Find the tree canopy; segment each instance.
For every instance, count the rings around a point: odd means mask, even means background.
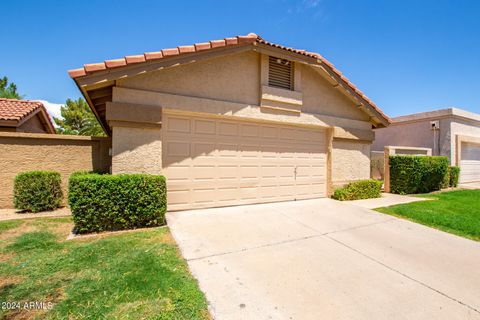
[[[8,84],[8,79],[5,75],[3,78],[0,78],[0,98],[21,99],[24,97],[17,92],[17,87],[13,82],[9,83]]]
[[[105,136],[105,133],[84,99],[78,98],[77,100],[67,99],[65,104],[61,108],[61,114],[62,118],[58,118],[54,117],[54,120],[58,128],[56,128],[58,134],[84,135],[91,136]]]

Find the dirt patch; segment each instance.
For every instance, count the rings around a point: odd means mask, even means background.
[[[58,217],[71,216],[71,213],[68,207],[64,207],[53,211],[47,211],[43,212],[33,213],[20,212],[15,209],[0,209],[0,221],[12,220],[23,219],[33,219],[43,217]]]
[[[58,223],[50,226],[48,229],[50,231],[56,235],[60,236],[62,238],[60,239],[65,239],[71,232],[74,226],[75,225],[71,222],[67,222],[69,223]]]
[[[21,282],[24,278],[23,276],[10,276],[6,277],[4,276],[0,276],[0,290],[1,292],[3,288],[4,289],[9,286],[12,286]]]
[[[38,310],[18,309],[14,309],[16,310],[12,310],[6,314],[4,319],[19,320],[25,320],[42,318],[41,315],[47,312],[44,310]]]
[[[0,242],[5,242],[15,238],[25,233],[30,232],[37,230],[37,228],[33,226],[29,223],[24,223],[18,227],[6,231],[1,233],[0,236]]]
[[[12,254],[0,253],[0,263],[4,263],[8,261],[14,257],[14,255]]]

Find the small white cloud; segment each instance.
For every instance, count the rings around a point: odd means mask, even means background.
[[[320,0],[303,0],[303,4],[307,9],[310,8],[314,8],[318,6],[320,2]]]
[[[41,102],[42,102],[46,108],[53,121],[53,117],[59,118],[63,118],[61,116],[61,110],[60,110],[63,105],[63,104],[54,103],[44,100],[35,100]]]

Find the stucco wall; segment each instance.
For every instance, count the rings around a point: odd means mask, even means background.
[[[352,101],[335,89],[316,71],[309,67],[301,65],[301,69],[303,101],[302,112],[313,114],[322,114],[347,119],[368,121],[369,118],[367,114],[359,110]]]
[[[161,128],[146,128],[124,127],[114,127],[112,135],[112,156],[114,160],[112,163],[112,173],[139,173],[160,174],[162,170],[162,151]]]
[[[90,171],[94,170],[99,171],[108,172],[110,165],[110,158],[108,154],[108,150],[110,146],[110,139],[106,138],[97,138],[43,134],[15,133],[5,133],[0,133],[0,208],[8,208],[13,207],[13,181],[16,174],[26,171],[35,170],[54,170],[60,172],[62,179],[63,188],[65,196],[68,177],[73,172],[82,170],[86,171]]]
[[[260,66],[260,61],[259,54],[252,52],[247,52],[228,55],[218,58],[194,63],[149,73],[133,78],[121,79],[117,81],[117,86],[170,93],[180,95],[208,98],[219,100],[258,105],[259,100]]]
[[[459,135],[475,137],[480,137],[480,122],[456,116],[446,116],[448,117],[435,118],[391,125],[387,128],[375,129],[375,139],[371,148],[375,151],[383,151],[384,146],[405,146],[431,148],[433,155],[441,155],[449,157],[451,164],[456,166],[456,141],[455,137]],[[431,128],[430,121],[438,120],[440,123],[440,129],[436,134],[436,145],[434,148],[434,137]]]
[[[444,155],[450,157],[451,144],[450,143],[450,127],[451,119],[447,118],[439,119],[440,123],[440,130],[435,132],[435,147],[434,144],[434,132],[431,128],[430,123],[431,119],[407,123],[393,124],[386,128],[379,129],[375,129],[375,139],[372,146],[372,150],[377,151],[383,151],[385,146],[405,146],[414,147],[431,148],[433,155]]]
[[[296,71],[301,77],[295,87],[302,95],[303,102],[300,113],[293,113],[271,110],[266,110],[261,107],[261,95],[262,91],[261,80],[262,59],[260,54],[255,52],[245,52],[144,74],[139,76],[118,80],[113,90],[113,102],[156,106],[165,110],[191,112],[256,120],[272,121],[309,126],[318,126],[326,128],[341,127],[346,132],[360,131],[370,133],[372,128],[368,116],[357,108],[354,103],[309,66],[296,64]],[[119,127],[113,127],[113,172],[140,172],[161,173],[161,134],[151,129],[138,129]],[[332,172],[332,181],[339,182],[368,178],[370,174],[370,145],[368,141],[341,140],[337,137],[332,157],[334,165]]]
[[[370,178],[370,143],[345,140],[333,140],[332,161],[332,182],[334,186],[339,186],[351,181]]]

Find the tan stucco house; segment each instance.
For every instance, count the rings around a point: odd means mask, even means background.
[[[91,64],[69,72],[106,131],[112,138],[112,173],[136,173],[141,172],[166,175],[167,181],[169,210],[176,210],[324,197],[330,194],[334,186],[354,180],[369,178],[371,144],[374,136],[372,129],[388,126],[390,120],[385,114],[330,63],[319,54],[291,48],[268,42],[255,34],[249,34],[153,52]]]
[[[385,146],[400,146],[430,148],[433,155],[440,155],[449,157],[451,165],[455,165],[460,166],[460,183],[465,183],[480,182],[480,115],[456,108],[445,109],[408,115],[397,117],[392,119],[392,124],[387,128],[375,129],[375,140],[373,144],[373,151],[383,151]]]
[[[46,133],[53,134],[55,133],[55,129],[46,109],[42,103],[37,101],[0,98],[0,132],[17,132],[40,133]]]

